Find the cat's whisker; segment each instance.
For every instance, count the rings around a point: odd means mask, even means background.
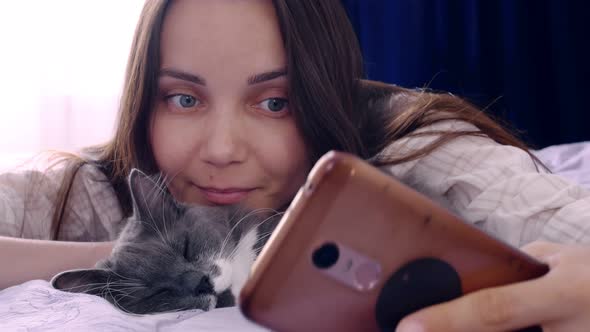
[[[105,294],[107,291],[109,296],[108,298],[112,299],[112,303],[118,308],[123,311],[127,313],[132,313],[129,311],[123,306],[119,303],[120,298],[121,300],[120,293],[118,297],[113,295],[113,290],[110,286],[110,283],[108,278],[107,280],[106,292],[103,292],[103,297],[106,298]],[[119,291],[117,290],[115,289],[115,291]]]
[[[257,228],[261,225],[269,221],[273,220],[278,216],[284,214],[284,212],[276,212],[275,210],[275,214],[271,215],[255,225],[253,228]],[[226,257],[231,260],[234,259],[238,249],[237,245]],[[270,236],[271,233],[272,235],[272,231],[271,231],[267,233],[269,234],[262,233],[257,235],[258,237],[257,242],[258,242],[263,238]],[[220,256],[223,255],[223,251],[220,251]],[[256,253],[257,248],[253,248],[253,249]],[[258,253],[255,254],[258,255]]]
[[[151,220],[152,225],[152,229],[156,232],[162,241],[167,244],[167,242],[164,238],[163,235],[159,229],[150,209],[146,209],[150,220]],[[141,198],[145,201],[144,202],[145,206],[150,206],[147,201],[146,196],[146,195],[143,191],[143,187],[139,187],[142,192]]]
[[[162,175],[161,173],[157,175],[157,178],[149,177],[146,179],[152,183],[152,190],[149,194],[150,199],[153,203],[157,198],[168,194],[165,189],[165,184],[168,180],[166,178],[162,179]],[[152,213],[151,209],[148,208],[147,211],[149,218],[153,225],[150,225],[152,228],[158,235],[162,241],[164,243],[170,246],[170,240],[168,231],[167,227],[167,223],[164,212],[164,207],[165,201],[161,200],[163,205],[161,210],[163,214],[161,217],[163,218],[163,228],[164,234],[160,229],[157,224]],[[146,194],[142,192],[142,197],[146,207],[154,204],[147,204]],[[144,188],[139,188],[142,190]]]
[[[184,306],[184,307],[172,310],[171,312],[179,312],[191,309],[191,306]]]
[[[116,295],[113,296],[113,300],[114,299],[118,301],[116,302],[120,304],[120,302],[130,299],[137,300],[138,298],[139,297],[128,294],[124,292],[117,292]]]
[[[139,221],[144,225],[147,226],[155,232],[159,236],[163,243],[168,244],[163,237],[159,230],[155,224],[155,220],[154,222],[152,218],[152,223],[151,223],[148,221],[143,220]]]
[[[117,300],[117,301],[133,299],[132,300],[142,299],[140,297],[132,295],[133,294],[139,291],[140,290],[129,290],[125,291],[119,290],[112,290],[111,288],[111,294],[114,293]]]
[[[123,282],[127,282],[134,283],[139,285],[143,284],[142,283],[140,279],[132,278],[125,276],[122,275],[111,269],[108,269],[109,272],[118,277],[122,280],[120,281],[115,281],[115,283]]]
[[[113,282],[112,282],[107,285],[106,282],[103,287],[110,287],[116,290],[123,289],[131,289],[135,288],[136,289],[140,289],[145,288],[145,286],[131,285],[121,284],[117,284]],[[99,288],[101,287],[97,287],[94,289]],[[88,292],[87,290],[86,292]]]
[[[236,225],[234,225],[230,230],[223,240],[222,243],[221,247],[218,253],[215,257],[215,261],[221,257],[227,243],[231,237],[231,236]],[[239,208],[234,211],[234,212],[228,219],[228,224],[231,225],[234,219],[237,216],[241,213],[242,210],[243,209]]]
[[[147,288],[145,284],[141,283],[124,283],[112,282],[112,286],[113,285],[116,287],[121,288],[125,287],[126,288]]]
[[[263,244],[258,247],[255,247],[254,250],[256,256],[258,256],[264,247],[264,244]],[[259,240],[264,240],[271,236],[272,234],[272,232],[269,232],[269,233],[265,235],[260,237]]]
[[[247,218],[251,216],[259,213],[272,212],[277,213],[281,213],[275,209],[271,208],[259,208],[250,211],[245,215],[240,218],[242,219]],[[236,211],[238,212],[233,216],[235,217],[240,211]],[[233,217],[230,221],[231,222],[233,221]],[[241,222],[241,220],[237,222],[237,223]]]
[[[165,243],[169,243],[170,241],[170,239],[167,227],[167,222],[165,210],[165,204],[166,204],[164,200],[162,200],[162,206],[160,210],[162,211],[162,224],[164,232],[164,236],[166,240]]]
[[[90,293],[98,289],[109,287],[109,285],[114,285],[118,287],[122,286],[133,287],[146,287],[135,283],[126,283],[118,281],[103,283],[90,283],[64,288],[59,289],[65,291],[77,292],[79,290],[84,289],[84,293]]]
[[[152,203],[160,197],[162,197],[166,194],[164,190],[161,185],[162,174],[158,173],[155,178],[152,176],[147,179],[152,183],[151,187],[152,191],[150,194]],[[153,226],[157,229],[160,236],[164,243],[167,243],[168,237],[166,233],[165,224],[165,212],[164,214],[165,200],[160,200],[162,205],[160,209],[162,213],[163,222],[164,230],[164,234],[161,233],[160,230],[156,224],[152,214],[151,215],[151,211],[148,211],[155,226]]]
[[[261,233],[259,236],[259,241],[265,239],[266,239],[272,235],[273,233],[273,231],[268,231],[270,232]]]
[[[129,293],[125,292],[121,290],[116,290],[121,293],[117,295],[116,296],[116,297],[118,301],[129,298],[134,299],[138,299],[138,297],[136,296],[131,295],[131,293],[135,292],[138,290],[132,291]]]
[[[273,212],[278,213],[275,209],[269,208],[258,208],[260,209],[256,209],[249,212],[239,220],[235,223],[226,236],[223,242],[219,251],[219,253],[216,259],[219,259],[223,254],[226,246],[233,233],[237,227],[238,226],[244,221],[248,219],[251,216],[257,213],[263,213],[268,211],[272,211]],[[231,224],[231,219],[230,222]]]
[[[275,211],[275,214],[270,216],[263,220],[254,227],[258,227],[265,223],[269,221],[274,221],[276,217],[281,216],[285,214],[285,212],[279,212]]]
[[[165,200],[161,200],[161,202],[162,206],[160,210],[162,211],[162,223],[164,231],[164,235],[166,239],[166,243],[170,242],[170,239],[167,227],[167,222],[165,210]],[[166,193],[164,189],[164,185],[165,186],[163,182],[165,178],[162,177],[161,172],[155,185],[155,189],[158,190],[160,195],[166,195]]]
[[[125,313],[130,314],[135,314],[135,313],[129,310],[124,306],[120,305],[118,301],[115,301],[111,303],[117,307],[117,308]]]
[[[235,256],[237,252],[238,248],[238,246],[234,247],[236,248],[233,248],[231,252],[227,255],[227,259],[231,260],[236,257]]]
[[[281,216],[285,214],[285,212],[276,212],[275,214],[268,217],[257,224],[256,225],[255,227],[257,228],[264,224],[265,223],[271,221],[277,221],[278,223],[277,217]],[[272,234],[274,230],[274,227],[273,230],[263,233],[261,233],[257,236],[262,237],[263,235],[265,236],[268,234]]]
[[[266,222],[273,220],[278,216],[284,214],[284,212],[276,212],[275,214],[266,218],[260,222],[255,226],[256,228],[265,223]],[[258,234],[258,237],[257,242],[264,239],[268,238],[273,232],[274,231],[269,231],[269,232]],[[235,256],[237,252],[238,247],[236,246],[228,256],[227,256],[230,260],[235,258]],[[254,246],[253,250],[255,251],[256,255],[258,255],[260,250]]]
[[[150,310],[146,312],[162,312],[158,310],[162,305],[167,304],[169,305],[169,303],[153,303],[150,307],[149,306]]]
[[[104,288],[101,291],[101,297],[102,297],[108,300],[113,298],[112,293],[107,281]],[[119,305],[115,302],[115,303],[117,306]],[[107,294],[108,292],[108,296],[107,298]]]
[[[161,196],[162,195],[167,195],[165,189],[168,184],[169,183],[179,174],[181,170],[178,170],[175,174],[170,177],[167,175],[162,176],[162,172],[161,174],[160,172],[157,180],[155,184],[155,189],[159,190]],[[170,240],[169,233],[167,227],[167,223],[166,216],[164,212],[164,200],[162,200],[162,210],[161,208],[162,214],[163,223],[165,238],[166,236],[167,244]]]
[[[158,178],[155,180],[154,185],[155,183],[154,189],[157,190],[158,190],[161,195],[165,195],[167,194],[165,189],[166,187],[166,176],[161,173],[158,173]]]
[[[121,279],[122,280],[116,280],[111,283],[113,283],[119,285],[119,284],[124,285],[143,285],[143,283],[138,279],[130,279],[132,278],[126,279],[123,278],[115,272],[111,270],[109,272]]]
[[[167,175],[168,174],[164,175],[161,173],[160,174],[157,185],[159,190],[162,194],[166,194],[166,189],[165,189],[182,170],[183,169],[179,169],[178,171],[171,176]]]
[[[103,298],[108,300],[109,299],[105,296],[106,286],[107,285],[103,286],[100,290],[99,296]]]
[[[105,283],[91,283],[89,284],[85,284],[66,288],[62,288],[63,291],[78,292],[77,290],[84,289],[84,293],[89,293],[102,288],[106,287]],[[94,286],[87,289],[83,288],[88,287],[90,286]]]
[[[158,311],[158,313],[173,313],[181,311],[181,309],[170,309],[168,310]],[[164,303],[160,303],[157,307],[156,305],[155,309],[161,308],[165,310],[166,306],[171,306],[171,303],[165,302]]]
[[[231,225],[234,219],[241,213],[242,213],[243,209],[239,207],[240,208],[236,208],[233,214],[229,217],[227,221],[229,226],[230,225]]]
[[[265,240],[269,237],[274,233],[274,226],[273,229],[269,231],[261,233],[259,235],[258,241]],[[264,223],[275,219],[277,217],[286,213],[284,212],[280,212],[282,213],[277,213],[274,215],[264,220],[256,226],[258,227]],[[260,249],[262,248],[261,246]]]

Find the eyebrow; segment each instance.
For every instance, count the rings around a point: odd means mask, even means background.
[[[278,69],[280,70],[275,70],[258,74],[249,77],[247,81],[248,85],[253,85],[258,84],[275,79],[281,77],[288,75],[286,69]]]
[[[206,80],[199,75],[193,74],[170,68],[167,68],[160,70],[159,77],[167,76],[200,85],[206,86]],[[281,77],[286,76],[288,72],[284,69],[279,69],[257,74],[250,76],[247,80],[247,85],[255,85]]]
[[[163,76],[167,76],[181,80],[190,82],[195,84],[200,85],[206,86],[206,80],[198,75],[192,74],[174,69],[166,68],[161,70],[160,71],[160,77]]]

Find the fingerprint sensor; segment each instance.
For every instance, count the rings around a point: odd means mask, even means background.
[[[356,267],[355,272],[355,282],[359,290],[369,290],[373,288],[377,283],[381,275],[381,268],[379,264],[369,261],[367,261]]]

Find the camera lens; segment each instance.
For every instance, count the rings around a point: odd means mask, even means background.
[[[313,263],[317,268],[324,269],[330,268],[332,266],[338,261],[339,255],[339,251],[337,246],[333,243],[326,243],[316,250],[314,252],[312,258]]]

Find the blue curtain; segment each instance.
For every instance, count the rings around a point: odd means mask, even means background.
[[[393,83],[407,87],[427,87],[437,90],[445,90],[464,97],[506,121],[522,132],[521,137],[537,148],[555,144],[590,140],[590,107],[587,102],[590,85],[590,1],[542,0],[342,0],[356,30],[364,54],[365,66],[369,78]]]

